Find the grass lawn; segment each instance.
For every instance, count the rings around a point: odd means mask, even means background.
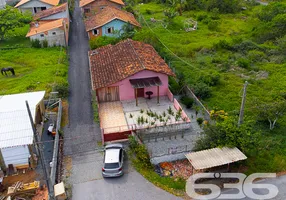
[[[198,29],[195,31],[185,32],[187,25],[186,20],[190,18],[196,20],[205,15],[210,17],[213,14],[202,11],[185,11],[182,16],[176,16],[171,24],[164,28],[164,16],[163,12],[167,7],[161,4],[151,3],[146,4],[139,4],[134,8],[140,13],[138,19],[142,26],[142,32],[151,30],[172,52],[185,61],[185,63],[174,56],[168,57],[168,61],[176,72],[181,72],[185,75],[186,81],[190,84],[194,84],[202,74],[213,72],[219,73],[220,77],[220,81],[218,85],[211,87],[212,94],[210,98],[202,100],[209,110],[216,108],[222,109],[231,114],[237,114],[240,108],[242,91],[243,85],[246,79],[250,83],[247,90],[247,98],[245,110],[245,117],[255,119],[253,109],[255,101],[264,102],[273,102],[277,96],[286,93],[286,65],[284,62],[278,63],[271,60],[275,58],[265,58],[267,61],[251,63],[249,70],[237,66],[236,60],[244,56],[249,58],[250,53],[248,52],[244,55],[224,50],[213,50],[214,45],[221,40],[231,41],[236,40],[244,41],[249,39],[251,32],[258,22],[257,18],[253,13],[261,8],[261,6],[257,6],[251,9],[235,14],[219,14],[217,30],[211,30],[205,19],[198,21]],[[256,150],[249,152],[249,158],[246,162],[248,173],[257,172],[278,172],[286,170],[286,117],[284,116],[278,120],[276,128],[270,132],[268,125],[258,124],[256,130],[262,132],[263,138]],[[214,62],[215,59],[226,61],[233,59],[234,61],[227,69],[222,64]],[[259,78],[258,74],[263,71],[267,72],[267,77]],[[274,44],[262,44],[270,48],[275,48]],[[164,47],[164,51],[172,55],[168,49]],[[156,22],[151,22],[150,18],[155,18]]]
[[[0,42],[0,47],[18,47],[14,49],[4,50],[0,50],[0,68],[13,67],[17,76],[10,76],[10,72],[8,72],[9,76],[2,76],[0,73],[0,95],[10,94],[23,92],[45,90],[47,94],[51,91],[54,84],[67,83],[68,64],[67,59],[66,52],[64,48],[62,50],[58,47],[50,48],[31,48],[29,39],[25,38],[25,36],[29,27],[28,25],[24,27],[15,29],[15,31],[10,31],[5,40]]]

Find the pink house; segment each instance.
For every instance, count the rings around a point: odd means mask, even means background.
[[[108,45],[89,52],[89,58],[91,75],[92,87],[94,91],[96,91],[99,103],[113,101],[132,100],[136,99],[136,105],[138,105],[137,99],[140,97],[146,97],[157,98],[159,104],[159,96],[168,96],[168,76],[174,76],[174,74],[165,62],[157,53],[151,45],[129,39],[128,39],[115,45]]]

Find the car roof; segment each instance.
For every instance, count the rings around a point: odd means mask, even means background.
[[[105,152],[105,163],[118,163],[119,161],[119,155],[120,149],[107,149]]]
[[[105,148],[107,149],[110,148],[123,148],[123,145],[118,143],[114,143],[116,144],[109,144],[108,146],[107,144]]]

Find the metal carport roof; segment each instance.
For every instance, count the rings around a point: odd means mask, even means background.
[[[224,147],[222,148],[216,148],[204,150],[196,152],[192,152],[185,155],[194,168],[197,170],[210,168],[227,164],[247,159],[247,158],[239,149],[235,147],[233,148]]]

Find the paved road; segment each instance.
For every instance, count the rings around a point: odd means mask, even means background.
[[[277,178],[261,180],[255,183],[258,184],[271,184],[275,185],[278,189],[278,195],[275,197],[271,199],[274,200],[285,200],[286,198],[286,175],[285,175]],[[266,189],[255,189],[253,190],[256,194],[260,195],[264,195],[268,194],[268,190]],[[223,191],[223,194],[234,194],[238,192],[238,191],[230,189]],[[242,199],[245,200],[252,200],[252,198],[248,197],[246,197]]]
[[[75,1],[75,10],[72,18],[70,40],[70,55],[69,78],[70,89],[69,106],[69,124],[64,131],[65,137],[64,152],[65,156],[71,157],[72,164],[71,174],[68,179],[68,183],[72,185],[73,195],[73,200],[98,200],[126,200],[130,199],[135,200],[145,199],[152,200],[166,200],[177,199],[176,197],[154,186],[145,180],[142,176],[129,166],[127,161],[124,169],[126,174],[123,177],[115,179],[102,179],[101,172],[103,158],[103,154],[98,147],[98,141],[102,141],[98,124],[93,124],[93,114],[91,102],[91,86],[87,52],[89,48],[87,35],[85,31],[78,0]],[[67,139],[72,137],[74,139]]]

